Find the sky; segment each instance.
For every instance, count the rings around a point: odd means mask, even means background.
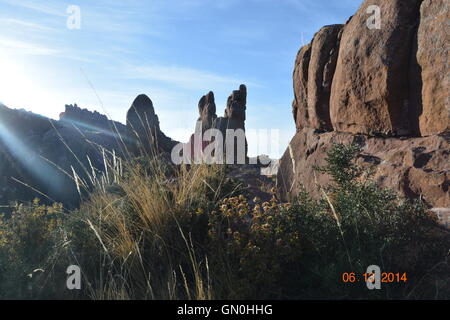
[[[228,95],[242,83],[247,85],[248,93],[246,129],[258,132],[268,132],[267,139],[275,140],[271,149],[255,151],[275,157],[281,156],[296,131],[291,109],[293,97],[292,75],[296,53],[301,46],[310,42],[315,32],[325,25],[345,22],[359,7],[361,0],[130,0],[80,0],[60,1],[0,0],[0,101],[11,108],[22,108],[57,120],[65,105],[77,103],[79,107],[98,111],[117,121],[124,123],[127,111],[136,96],[144,92],[152,99],[163,132],[175,140],[186,142],[193,131],[198,114],[198,99],[209,91],[215,92],[218,117],[222,116]],[[250,149],[257,142],[249,140]]]

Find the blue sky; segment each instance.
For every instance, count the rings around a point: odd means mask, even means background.
[[[57,119],[65,104],[76,103],[81,107],[106,113],[115,120],[124,122],[126,112],[135,97],[142,92],[149,95],[153,102],[164,132],[173,138],[186,142],[198,116],[197,103],[201,96],[211,90],[215,92],[218,116],[222,115],[228,95],[242,83],[248,86],[247,129],[280,129],[280,149],[268,151],[273,156],[280,156],[296,131],[291,112],[293,66],[296,53],[301,45],[310,41],[315,32],[325,25],[345,22],[357,9],[362,0],[150,0],[146,1],[128,0],[42,1],[0,0],[0,101],[11,107],[22,108]],[[81,16],[81,29],[67,29],[68,5],[79,5]]]

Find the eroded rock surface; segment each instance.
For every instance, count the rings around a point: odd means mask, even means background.
[[[421,15],[418,33],[418,44],[417,59],[421,69],[422,81],[422,99],[423,109],[419,119],[420,131],[422,135],[429,135],[436,134],[450,130],[450,77],[449,70],[450,56],[449,51],[450,35],[449,31],[450,11],[450,3],[446,0],[424,0],[421,6],[420,13]]]
[[[340,32],[343,26],[341,25],[324,26],[318,33],[316,33],[312,42],[311,56],[308,71],[308,89],[307,93],[308,111],[308,126],[314,128],[325,131],[332,131],[333,129],[330,117],[330,98],[332,79],[335,71],[338,54]]]
[[[405,139],[372,137],[365,135],[354,135],[350,133],[335,132],[319,133],[313,129],[305,129],[295,135],[280,162],[280,167],[278,173],[278,184],[281,195],[285,199],[295,196],[303,187],[316,197],[320,197],[319,186],[327,186],[331,182],[329,176],[313,170],[314,166],[324,166],[326,162],[327,152],[334,143],[350,144],[355,143],[361,147],[361,152],[357,157],[357,163],[365,168],[374,167],[375,171],[373,178],[380,186],[390,188],[401,196],[412,199],[420,197],[431,207],[442,207],[450,208],[449,186],[450,182],[450,135],[436,135],[428,137],[409,138]]]
[[[413,112],[409,98],[408,74],[413,42],[419,19],[419,9],[421,0],[366,0],[345,26],[343,30],[339,48],[339,54],[332,85],[330,102],[331,120],[335,130],[354,133],[401,135],[408,135],[413,133],[409,120],[409,113]],[[381,24],[380,29],[367,27],[367,22],[370,16],[366,10],[373,5],[379,6],[381,15]]]
[[[308,71],[311,54],[311,45],[309,44],[302,47],[299,51],[296,58],[293,76],[294,100],[292,106],[293,110],[293,114],[294,120],[296,124],[297,131],[300,131],[301,129],[309,126],[308,101],[307,95],[308,85]]]
[[[330,183],[329,177],[314,171],[312,167],[324,165],[327,152],[334,143],[358,143],[362,148],[357,161],[365,167],[374,166],[374,178],[380,186],[389,187],[405,198],[422,198],[431,208],[450,208],[449,181],[450,170],[449,69],[448,45],[449,39],[447,30],[450,2],[445,0],[366,0],[344,26],[325,26],[314,37],[311,44],[302,47],[298,52],[294,67],[293,80],[294,93],[293,112],[297,132],[279,163],[278,184],[280,195],[285,199],[296,197],[302,186],[316,197],[320,197],[318,185],[325,186]],[[367,21],[375,11],[367,9],[374,5],[380,9],[381,28],[368,28]]]

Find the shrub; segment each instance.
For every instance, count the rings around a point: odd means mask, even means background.
[[[94,179],[96,187],[77,210],[64,213],[61,205],[43,206],[37,200],[29,206],[18,206],[11,217],[4,217],[0,225],[0,297],[7,298],[173,299],[318,299],[402,298],[409,299],[432,298],[450,298],[449,256],[450,238],[448,232],[440,229],[421,203],[400,200],[389,190],[380,189],[372,182],[368,173],[354,164],[354,159],[359,150],[356,146],[335,145],[329,152],[326,167],[316,169],[331,175],[335,184],[322,190],[323,199],[313,200],[304,189],[292,203],[280,203],[272,189],[273,198],[268,202],[252,199],[240,182],[227,178],[227,166],[200,165],[173,167],[159,157],[137,159],[128,164],[123,173],[110,169],[111,178]],[[408,282],[382,285],[382,290],[368,290],[363,282],[342,283],[343,272],[354,272],[360,276],[373,264],[379,265],[384,272],[407,273]],[[72,264],[80,265],[83,275],[81,292],[69,292],[65,288],[65,268]]]
[[[209,223],[210,251],[216,253],[213,263],[215,289],[223,298],[234,299],[262,299],[287,297],[289,290],[288,284],[292,275],[296,272],[302,253],[302,245],[296,225],[297,216],[288,214],[284,209],[289,204],[281,204],[274,196],[271,201],[262,203],[259,199],[254,199],[254,204],[250,205],[244,196],[240,195],[239,197],[226,198],[222,202],[219,210],[211,213]]]
[[[448,298],[450,293],[449,262],[450,237],[449,233],[439,228],[434,218],[428,214],[423,204],[417,201],[413,202],[399,199],[389,190],[378,188],[370,178],[370,174],[354,164],[353,160],[359,151],[357,146],[336,145],[328,152],[327,165],[319,170],[328,173],[333,178],[334,184],[323,191],[323,198],[315,209],[305,209],[305,199],[298,199],[289,210],[302,212],[298,231],[309,244],[309,252],[305,253],[302,265],[305,273],[309,274],[301,285],[304,292],[300,297],[332,298]],[[339,276],[346,272],[354,272],[359,275],[365,273],[368,265],[380,265],[383,272],[406,273],[409,281],[405,284],[384,284],[381,290],[369,291],[364,283],[343,284]]]
[[[55,204],[51,206],[42,205],[37,198],[31,205],[15,205],[12,214],[7,217],[3,216],[0,219],[0,298],[4,299],[15,298],[44,298],[57,296],[65,284],[62,274],[61,281],[59,286],[50,279],[54,277],[54,267],[60,255],[61,241],[63,239],[62,232],[63,213],[61,204]]]

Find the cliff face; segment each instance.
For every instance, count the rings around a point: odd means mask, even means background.
[[[318,195],[315,181],[322,185],[328,184],[327,178],[318,173],[310,172],[313,165],[321,165],[332,142],[357,143],[363,148],[358,160],[363,164],[376,166],[375,178],[379,184],[396,190],[400,195],[412,198],[421,196],[431,207],[450,207],[449,185],[450,165],[450,147],[449,54],[448,45],[449,39],[445,26],[450,17],[449,2],[445,0],[366,0],[345,25],[335,25],[322,28],[314,37],[311,43],[301,48],[297,56],[293,75],[294,93],[293,111],[297,132],[281,160],[278,181],[280,192],[284,198],[295,196],[302,185],[314,194]],[[381,25],[379,29],[367,27],[367,21],[370,16],[367,10],[370,5],[378,5],[381,15]]]

